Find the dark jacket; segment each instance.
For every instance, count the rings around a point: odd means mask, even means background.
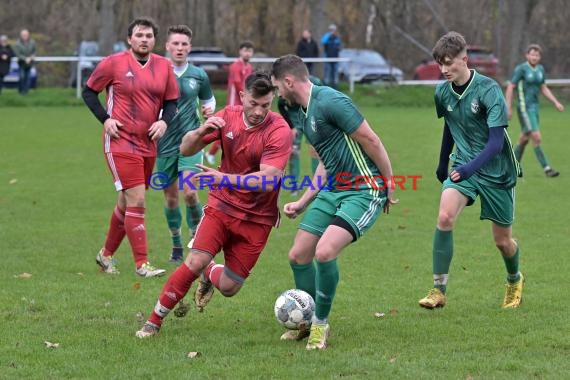
[[[335,34],[330,33],[332,32],[326,32],[321,39],[321,43],[323,44],[324,48],[325,57],[333,58],[335,57],[339,57],[339,53],[342,48],[341,38]]]
[[[312,38],[308,40],[303,38],[297,43],[296,55],[302,58],[310,58],[319,57],[319,50],[317,42]]]
[[[0,76],[4,76],[9,72],[10,68],[10,63],[11,59],[14,55],[14,53],[10,45],[9,44],[5,46],[0,46]],[[6,55],[7,57],[5,58],[2,56]]]

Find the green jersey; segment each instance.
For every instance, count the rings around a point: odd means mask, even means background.
[[[357,142],[349,136],[356,131],[364,121],[364,117],[355,106],[350,98],[338,91],[326,86],[317,86],[313,84],[306,112],[302,108],[299,114],[303,132],[309,142],[316,150],[326,170],[331,191],[340,191],[350,188],[354,189],[367,190],[383,186],[383,179],[376,177],[382,175],[371,159]],[[360,177],[375,181],[374,186],[369,183],[356,185]]]
[[[164,135],[158,142],[158,157],[164,157],[178,155],[182,138],[187,132],[198,128],[200,123],[200,107],[199,100],[207,100],[212,98],[213,94],[210,85],[209,79],[205,71],[201,68],[188,64],[187,68],[181,75],[177,77],[180,93],[177,113],[169,125]]]
[[[455,152],[452,156],[455,167],[465,164],[477,157],[484,148],[489,138],[489,128],[503,127],[508,125],[508,121],[506,103],[500,87],[494,80],[473,71],[473,77],[461,96],[454,91],[450,82],[439,83],[435,91],[435,99],[436,111],[439,118],[443,117],[450,130],[456,146]],[[506,128],[504,132],[504,141],[502,151],[491,159],[477,171],[473,175],[481,184],[499,188],[509,189],[515,186],[517,177],[519,173],[518,163],[515,158]]]
[[[545,82],[545,71],[542,65],[540,64],[533,68],[527,61],[516,66],[511,79],[511,83],[517,87],[518,97],[518,105],[522,110],[533,109],[538,109],[539,105],[539,96],[541,87]]]

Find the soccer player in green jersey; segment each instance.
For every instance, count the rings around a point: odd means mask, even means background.
[[[297,104],[289,104],[285,99],[280,97],[278,100],[278,108],[279,112],[286,120],[293,132],[294,138],[291,155],[289,159],[289,173],[292,177],[291,186],[291,195],[295,197],[298,195],[300,174],[300,160],[301,146],[303,135],[302,125],[300,115],[300,106]],[[319,160],[313,147],[309,145],[309,152],[311,159],[311,168],[313,175],[318,165]],[[315,85],[323,85],[321,80],[317,76],[310,75],[309,80]]]
[[[541,47],[536,44],[532,44],[527,47],[526,54],[526,62],[520,64],[516,66],[511,79],[506,90],[506,98],[509,120],[512,115],[512,105],[513,92],[516,86],[518,93],[518,116],[521,127],[521,132],[518,143],[515,149],[516,158],[520,161],[527,143],[532,140],[535,154],[547,177],[557,177],[560,173],[551,167],[541,147],[541,134],[539,128],[539,93],[541,93],[551,102],[552,102],[558,111],[563,111],[564,107],[552,93],[545,83],[545,72],[544,67],[540,64],[541,56]]]
[[[492,232],[495,243],[503,258],[507,273],[507,287],[502,308],[518,308],[521,302],[524,279],[519,270],[519,248],[512,236],[512,227],[514,216],[515,189],[519,168],[507,132],[507,107],[500,87],[495,81],[467,68],[466,40],[458,32],[449,32],[439,39],[432,52],[434,58],[447,81],[438,85],[435,91],[435,103],[437,116],[444,119],[444,128],[438,167],[436,173],[437,177],[443,184],[436,229],[433,242],[433,276],[434,286],[425,297],[419,301],[420,306],[430,309],[445,306],[447,298],[446,293],[449,269],[453,255],[453,229],[458,217],[466,206],[471,206],[479,195],[481,204],[480,218],[492,221]],[[453,161],[451,174],[448,169],[450,157]],[[455,152],[450,154],[455,144]]]
[[[317,152],[320,159],[312,184],[296,202],[284,204],[284,213],[290,218],[295,218],[306,210],[288,255],[296,286],[312,295],[316,303],[316,311],[309,331],[308,326],[298,331],[289,330],[282,335],[282,340],[299,340],[309,336],[306,348],[310,350],[326,348],[330,329],[328,320],[339,279],[338,257],[344,248],[361,237],[375,222],[383,209],[387,213],[392,202],[392,168],[387,152],[379,138],[350,99],[342,93],[327,86],[315,86],[310,82],[308,70],[300,57],[293,55],[287,55],[275,60],[272,69],[272,81],[280,96],[290,104],[298,104],[300,108],[299,116],[304,135]],[[320,178],[330,178],[326,187],[320,186]]]
[[[210,85],[209,78],[204,70],[187,62],[191,49],[192,31],[187,25],[177,25],[169,27],[166,45],[177,79],[180,91],[180,95],[177,112],[163,137],[159,140],[158,147],[157,171],[168,174],[168,183],[164,183],[165,206],[164,211],[172,239],[173,247],[170,261],[174,263],[181,263],[183,259],[183,249],[181,237],[182,214],[179,207],[179,183],[183,184],[183,190],[186,207],[186,221],[190,230],[190,239],[202,216],[202,209],[196,189],[189,185],[187,181],[179,181],[179,174],[186,178],[193,172],[201,171],[195,164],[203,164],[203,151],[188,157],[180,155],[179,147],[183,137],[186,133],[199,127],[201,111],[205,118],[213,114],[216,104]]]

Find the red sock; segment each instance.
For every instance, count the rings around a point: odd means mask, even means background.
[[[187,265],[183,263],[172,274],[167,281],[163,288],[156,305],[148,320],[152,323],[160,327],[163,320],[176,305],[188,292],[192,284],[198,277]]]
[[[134,259],[137,268],[138,268],[148,261],[147,254],[147,241],[144,217],[145,209],[144,207],[127,207],[125,213],[124,225],[126,234],[131,246]]]
[[[212,283],[215,287],[219,289],[219,287],[220,279],[224,269],[224,265],[218,264],[214,264],[213,262],[208,265],[209,269],[210,267],[207,277]]]
[[[104,246],[104,256],[112,256],[116,251],[120,245],[125,235],[125,228],[124,223],[125,215],[125,211],[116,206],[112,214],[110,221],[109,228]]]

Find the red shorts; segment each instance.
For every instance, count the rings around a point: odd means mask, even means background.
[[[218,210],[205,206],[204,214],[197,228],[192,248],[209,253],[213,257],[222,250],[224,251],[225,273],[233,280],[241,284],[249,276],[267,242],[272,226],[239,219],[229,216]]]
[[[111,153],[105,153],[108,166],[113,176],[114,183],[117,191],[125,190],[143,184],[148,190],[149,184],[149,180],[155,163],[156,157],[149,157],[137,155],[129,153]]]

